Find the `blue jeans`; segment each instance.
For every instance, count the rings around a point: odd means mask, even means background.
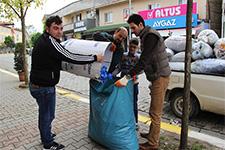
[[[38,111],[39,111],[38,125],[40,133],[42,143],[45,145],[49,145],[52,144],[53,140],[54,140],[51,133],[51,124],[53,120],[55,117],[55,106],[56,98],[55,87],[41,87],[35,88],[31,86],[31,83],[29,87],[31,95],[35,98],[37,103],[39,107]]]
[[[138,122],[138,103],[137,105],[138,99],[138,95],[139,91],[138,87],[138,83],[136,84],[134,84],[134,93],[133,91],[134,95],[134,110],[135,120],[137,124]]]

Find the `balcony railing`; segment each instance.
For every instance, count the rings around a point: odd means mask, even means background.
[[[72,23],[68,24],[67,24],[63,26],[63,32],[70,31],[74,29],[74,24]]]

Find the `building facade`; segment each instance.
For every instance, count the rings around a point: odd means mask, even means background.
[[[129,5],[129,0],[81,0],[72,3],[49,15],[57,15],[61,16],[64,24],[64,39],[73,38],[81,38],[84,34],[88,39],[92,33],[98,31],[107,31],[112,32],[120,26],[128,27],[126,21],[129,16],[130,8],[132,13],[138,13],[145,10],[151,10],[175,6],[179,6],[186,3],[186,0],[172,0],[168,1],[162,0],[131,0],[131,7]],[[194,0],[194,3],[196,3],[196,15],[198,20],[207,20],[208,16],[207,9],[207,0]],[[168,30],[168,28],[163,28],[160,30],[161,34],[166,35],[170,33],[172,29]],[[173,32],[180,34],[185,33],[181,29],[177,29]]]
[[[5,39],[6,36],[10,36],[13,37],[13,38],[15,42],[15,43],[22,42],[22,34],[21,30],[17,29],[12,28],[14,27],[10,27],[3,25],[2,26],[0,22],[0,43],[4,43]]]

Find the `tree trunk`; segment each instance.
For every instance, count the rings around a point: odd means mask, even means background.
[[[28,85],[28,67],[26,53],[26,36],[25,21],[25,16],[23,16],[23,8],[20,9],[22,10],[21,13],[22,14],[20,19],[21,19],[22,32],[22,36],[23,50],[22,49],[23,62],[25,77],[25,85]]]
[[[221,37],[221,33],[222,17],[221,18],[222,10],[222,0],[208,0],[209,18],[210,28],[215,31],[218,35],[220,37]]]
[[[181,135],[180,145],[179,149],[182,150],[187,150],[188,144],[188,129],[189,113],[190,97],[190,93],[191,75],[191,59],[192,41],[192,36],[191,38],[192,32],[192,14],[193,0],[188,0],[187,2],[187,6],[186,25],[186,40],[185,59],[185,76],[184,87],[183,106],[182,118]]]

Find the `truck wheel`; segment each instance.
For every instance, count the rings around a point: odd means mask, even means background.
[[[182,117],[183,101],[183,93],[181,92],[177,92],[170,96],[170,106],[173,112],[176,116],[180,118]],[[191,94],[190,99],[190,104],[189,111],[190,109],[189,118],[191,118],[195,116],[199,113],[200,109],[199,105],[195,97]]]

